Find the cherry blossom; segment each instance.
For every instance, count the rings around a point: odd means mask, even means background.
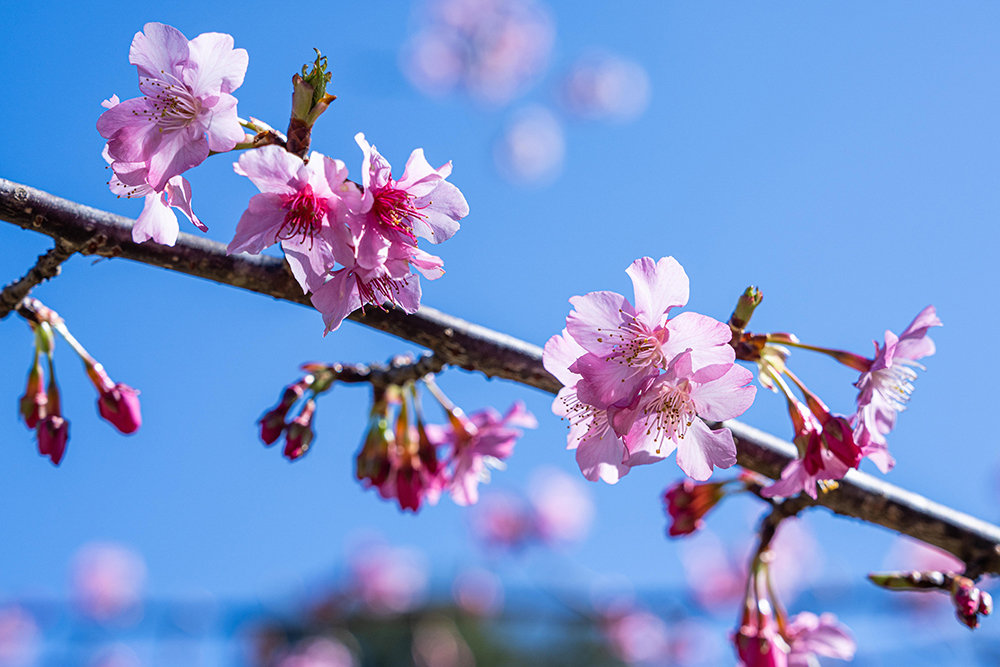
[[[108,142],[107,146],[116,175],[128,186],[148,185],[161,193],[170,179],[199,164],[212,152],[231,151],[245,136],[236,112],[237,99],[230,94],[242,84],[248,62],[247,51],[233,48],[233,38],[227,34],[205,33],[189,41],[175,28],[159,23],[147,23],[131,42],[129,61],[138,67],[140,90],[144,95],[112,106],[98,120],[97,129]]]
[[[936,349],[933,342],[927,335],[930,327],[943,326],[933,306],[927,306],[914,319],[902,334],[898,337],[890,331],[885,332],[884,345],[880,347],[876,341],[876,355],[869,369],[863,373],[855,385],[859,390],[855,423],[855,436],[864,455],[872,459],[882,472],[889,472],[894,465],[894,458],[889,454],[885,436],[894,428],[897,414],[904,410],[914,387],[912,382],[917,378],[915,368],[924,368],[917,360],[934,354]]]
[[[630,470],[629,466],[624,463],[626,452],[624,441],[611,426],[607,411],[582,402],[577,395],[577,384],[582,377],[569,369],[578,358],[587,353],[565,328],[562,334],[555,335],[546,343],[543,353],[543,366],[564,385],[553,403],[553,412],[569,421],[569,429],[567,449],[575,449],[577,462],[584,476],[591,481],[601,480],[613,485]]]
[[[589,353],[580,357],[570,370],[583,376],[577,390],[582,401],[599,408],[607,408],[615,403],[632,401],[641,384],[665,369],[678,354],[689,350],[693,370],[716,364],[733,364],[736,352],[729,344],[732,334],[728,326],[711,318],[692,312],[683,313],[668,320],[670,309],[686,305],[689,294],[689,279],[680,264],[671,256],[656,261],[645,256],[635,261],[627,270],[635,289],[635,307],[621,294],[605,291],[571,298],[574,309],[567,318],[568,333]]]
[[[348,171],[344,163],[313,152],[307,162],[276,145],[269,145],[243,154],[234,166],[236,173],[248,177],[262,192],[251,199],[237,226],[236,232],[227,249],[230,254],[240,252],[259,253],[265,248],[280,242],[293,273],[304,292],[315,291],[323,285],[328,272],[336,262],[351,262],[354,253],[353,242],[345,223],[349,208],[360,206],[361,194],[353,183],[347,180]]]
[[[489,468],[504,468],[503,459],[510,457],[517,440],[524,434],[520,429],[537,427],[537,421],[521,401],[516,401],[502,418],[495,409],[490,408],[474,413],[468,417],[459,416],[457,411],[452,412],[453,418],[448,426],[427,425],[427,434],[434,446],[450,446],[452,450],[451,460],[453,468],[449,490],[453,501],[460,505],[472,505],[479,500],[478,486],[481,481],[489,481],[490,475]]]
[[[856,643],[848,628],[839,622],[834,614],[826,613],[819,616],[810,612],[801,612],[790,619],[784,633],[790,647],[787,663],[789,667],[814,667],[817,655],[845,660],[853,659],[856,649]]]
[[[674,358],[666,372],[653,380],[637,401],[635,407],[619,408],[615,406],[609,411],[615,430],[619,432],[627,431],[625,442],[628,452],[625,463],[630,466],[653,463],[666,457],[676,449],[678,466],[692,479],[703,481],[710,477],[714,467],[728,468],[736,463],[736,448],[731,432],[724,428],[712,430],[698,416],[715,421],[721,421],[739,416],[752,404],[757,390],[751,384],[754,374],[745,368],[731,364],[717,364],[694,370],[692,351],[685,351]]]

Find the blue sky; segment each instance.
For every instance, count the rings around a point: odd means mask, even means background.
[[[454,160],[453,180],[472,207],[458,235],[438,248],[449,274],[424,286],[424,303],[539,344],[562,328],[570,296],[602,288],[632,295],[625,268],[636,257],[674,255],[691,276],[691,309],[724,320],[744,287],[758,284],[766,296],[751,329],[795,332],[803,341],[868,353],[887,328],[899,333],[922,307],[933,302],[946,326],[933,332],[939,348],[889,443],[899,462],[889,480],[982,518],[997,521],[997,440],[988,421],[1000,397],[988,357],[1000,314],[994,303],[1000,205],[1000,42],[1000,6],[985,2],[946,5],[920,2],[630,3],[551,2],[557,33],[550,69],[526,94],[505,108],[484,108],[459,96],[428,99],[409,86],[396,65],[399,46],[414,31],[410,2],[324,3],[298,18],[269,3],[131,5],[44,2],[4,4],[0,112],[7,139],[0,145],[0,175],[85,204],[135,217],[142,206],[110,195],[95,124],[103,98],[138,94],[127,46],[146,21],[168,22],[190,37],[209,31],[229,32],[251,56],[247,78],[237,93],[240,112],[285,127],[292,76],[318,47],[330,58],[336,101],[314,131],[314,149],[345,161],[357,175],[362,157],[352,138],[360,130],[399,168],[414,147],[423,147],[432,164]],[[258,444],[254,423],[305,361],[380,361],[414,346],[351,323],[324,339],[320,315],[307,309],[125,261],[76,257],[34,294],[58,312],[115,379],[141,388],[145,422],[139,434],[123,439],[99,421],[78,361],[62,345],[56,359],[72,435],[66,459],[58,470],[39,457],[14,408],[31,358],[29,329],[12,317],[0,329],[0,475],[0,596],[66,589],[66,561],[82,543],[100,539],[130,544],[147,558],[152,592],[167,595],[198,589],[226,596],[287,595],[337,567],[355,536],[371,529],[424,550],[443,573],[482,557],[467,538],[469,512],[448,502],[405,516],[352,481],[352,457],[363,433],[368,396],[362,387],[337,387],[319,406],[313,450],[294,465]],[[598,513],[590,539],[573,552],[582,572],[622,573],[641,588],[674,585],[683,579],[675,546],[664,540],[659,492],[681,473],[670,460],[632,473],[616,486],[592,485]],[[579,56],[596,47],[642,63],[650,75],[652,100],[645,115],[625,125],[577,121],[556,105],[557,78]],[[524,399],[541,424],[525,436],[494,487],[520,489],[540,464],[577,472],[547,394],[454,369],[440,383],[468,411]],[[492,145],[511,115],[528,103],[549,106],[565,121],[566,159],[561,177],[546,187],[516,187],[496,175]],[[808,517],[826,551],[824,576],[842,581],[881,567],[892,535],[817,511]],[[230,156],[215,156],[190,173],[197,211],[213,239],[227,243],[254,187],[232,173]],[[852,411],[855,374],[831,361],[796,352],[793,368],[835,411]],[[42,236],[0,224],[0,282],[19,277],[51,242]],[[743,420],[787,438],[790,430],[779,398],[762,393]],[[712,528],[741,542],[755,516],[753,504],[739,501],[712,518]],[[536,555],[533,565],[547,573],[546,556]]]

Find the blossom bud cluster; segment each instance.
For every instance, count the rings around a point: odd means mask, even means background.
[[[742,359],[756,361],[762,386],[785,394],[799,456],[782,471],[781,479],[762,491],[765,497],[788,497],[803,491],[813,498],[817,498],[817,485],[823,486],[824,482],[843,478],[849,469],[858,468],[862,459],[868,457],[884,472],[890,471],[896,462],[889,453],[886,436],[894,428],[898,413],[904,410],[912,392],[919,359],[934,354],[936,346],[927,335],[930,328],[942,325],[933,306],[928,306],[919,313],[899,337],[886,330],[883,346],[875,342],[875,358],[869,359],[853,353],[801,344],[795,336],[786,333],[759,335],[743,333],[737,345]],[[855,414],[849,416],[834,414],[787,366],[788,349],[787,345],[825,354],[862,373],[854,385],[858,389]],[[798,389],[804,400],[799,400],[786,379]]]
[[[113,382],[100,363],[95,361],[70,333],[63,320],[55,312],[41,304],[37,299],[30,299],[22,309],[35,335],[35,348],[25,393],[19,401],[19,412],[29,429],[35,429],[39,454],[49,458],[54,465],[59,465],[65,453],[69,432],[69,423],[62,415],[60,390],[56,381],[54,366],[55,331],[61,335],[84,362],[86,373],[98,393],[98,414],[123,434],[130,434],[138,430],[142,422],[138,392],[127,385]],[[47,361],[48,381],[46,386],[46,371],[41,362],[42,355]]]
[[[132,42],[129,61],[138,68],[141,97],[120,102],[116,95],[106,101],[97,128],[108,141],[104,153],[114,173],[109,185],[118,196],[145,197],[145,207],[132,230],[133,240],[175,245],[179,230],[172,208],[179,208],[199,229],[208,230],[191,209],[191,186],[180,174],[204,161],[211,154],[247,149],[235,166],[236,173],[247,177],[260,189],[242,216],[227,251],[257,253],[280,242],[295,278],[323,316],[327,332],[337,329],[350,312],[368,305],[381,308],[388,304],[412,313],[418,309],[421,295],[419,275],[433,280],[444,274],[442,259],[417,248],[418,237],[436,245],[450,238],[459,228],[458,221],[469,213],[463,194],[446,180],[452,169],[450,161],[435,170],[425,158],[422,149],[413,150],[401,179],[393,178],[390,164],[359,132],[355,138],[363,153],[361,185],[349,180],[345,163],[308,150],[312,125],[335,98],[325,91],[331,76],[319,51],[311,70],[293,77],[292,115],[287,139],[259,120],[242,121],[237,115],[234,91],[242,84],[248,64],[247,51],[235,48],[232,36],[208,32],[188,41],[177,29],[158,23],[148,23]],[[257,132],[246,136],[243,127]]]
[[[276,406],[264,414],[258,421],[260,438],[266,446],[271,446],[284,435],[286,443],[283,454],[288,460],[293,461],[302,457],[308,450],[315,435],[312,425],[316,409],[316,398],[321,394],[331,389],[335,378],[332,372],[320,365],[312,364],[305,364],[302,369],[308,372],[300,379],[284,388],[281,398]]]
[[[817,664],[817,655],[851,661],[856,651],[856,643],[850,632],[833,614],[825,613],[819,616],[810,612],[802,612],[787,620],[783,608],[774,591],[769,569],[772,553],[766,549],[755,559],[749,575],[740,626],[732,637],[742,667],[782,667]]]
[[[720,421],[738,416],[752,404],[755,394],[752,372],[735,364],[735,350],[730,344],[732,333],[726,324],[691,311],[669,318],[670,310],[687,304],[690,285],[685,271],[672,256],[656,260],[646,257],[634,261],[627,270],[635,289],[635,305],[618,293],[603,291],[570,298],[574,309],[567,318],[567,329],[547,342],[543,356],[544,367],[564,385],[553,405],[553,412],[569,420],[568,448],[573,449],[582,472],[589,479],[615,483],[634,466],[656,462],[677,450],[677,463],[688,476],[701,481],[708,479],[715,467],[727,468],[736,463],[736,449],[731,432],[724,428],[712,430],[699,418]]]
[[[468,416],[446,398],[431,380],[425,378],[425,384],[444,408],[449,422],[444,425],[425,423],[416,386],[412,383],[375,390],[367,433],[357,456],[356,478],[369,488],[376,488],[383,499],[396,499],[401,510],[418,511],[423,503],[436,504],[442,492],[448,492],[457,505],[471,505],[479,501],[479,482],[489,482],[491,469],[505,469],[503,460],[509,457],[524,428],[535,428],[538,422],[519,400],[502,416],[491,407]]]

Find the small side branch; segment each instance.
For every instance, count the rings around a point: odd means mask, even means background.
[[[35,265],[20,279],[7,285],[0,293],[0,320],[4,319],[8,314],[17,308],[24,298],[26,298],[33,288],[45,281],[59,275],[62,264],[81,247],[62,239],[57,238],[55,247],[39,257]]]
[[[395,356],[388,364],[305,364],[304,369],[314,373],[320,370],[332,373],[334,382],[355,383],[369,383],[377,390],[384,389],[391,385],[399,386],[422,378],[430,374],[439,372],[447,365],[435,355],[424,355],[417,359],[411,354]]]

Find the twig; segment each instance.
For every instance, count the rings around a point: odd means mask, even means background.
[[[0,320],[4,319],[9,313],[16,309],[21,302],[31,291],[34,287],[47,280],[59,275],[63,263],[78,250],[79,246],[57,237],[55,246],[43,255],[39,256],[35,265],[20,279],[9,284],[0,291]]]
[[[321,369],[334,374],[334,381],[348,383],[369,383],[376,389],[384,389],[391,385],[400,386],[407,382],[414,381],[433,373],[439,372],[447,365],[435,355],[424,355],[417,359],[411,354],[397,355],[387,364],[354,364],[346,363],[324,364],[308,364],[304,367],[311,373]]]
[[[0,220],[71,242],[84,243],[98,233],[102,237],[79,252],[127,259],[166,268],[304,305],[310,305],[282,259],[266,256],[226,255],[224,244],[182,233],[173,248],[152,243],[136,244],[131,241],[132,220],[69,201],[23,185],[0,179]],[[971,577],[984,573],[1000,573],[1000,528],[852,469],[836,489],[821,495],[816,502],[839,514],[855,517],[911,536],[948,551],[968,564]],[[415,315],[407,315],[399,310],[356,312],[350,316],[353,320],[431,349],[440,363],[511,380],[555,394],[562,385],[542,367],[540,347],[423,306]],[[737,444],[738,464],[774,479],[797,454],[792,444],[734,420],[723,424],[731,429]]]

